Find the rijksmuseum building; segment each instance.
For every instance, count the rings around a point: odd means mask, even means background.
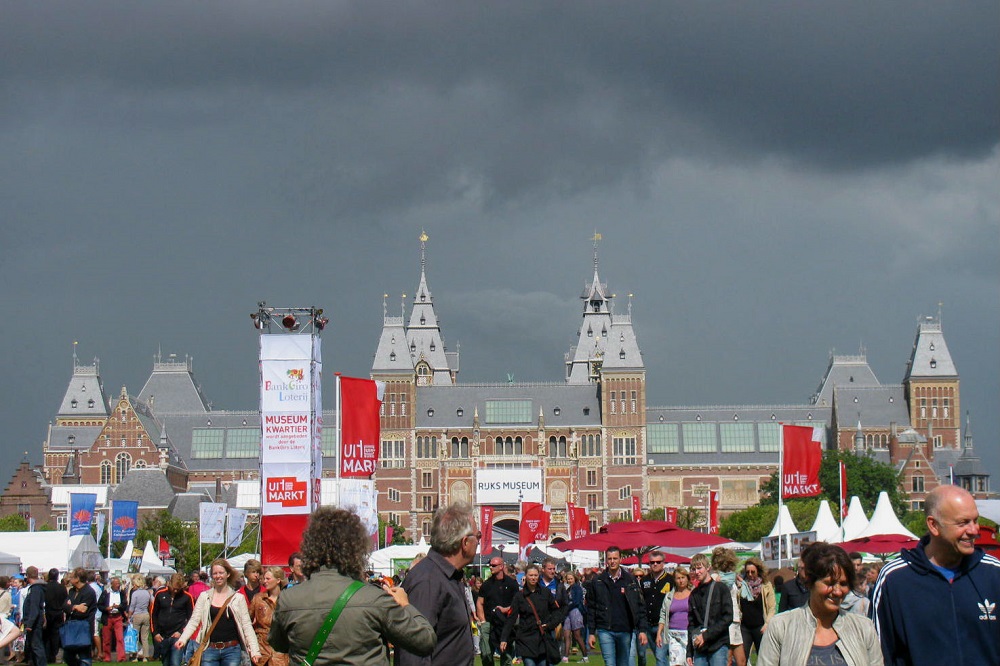
[[[404,527],[414,540],[428,533],[434,508],[459,499],[494,506],[497,526],[516,531],[519,501],[543,501],[552,508],[552,538],[567,537],[566,502],[588,507],[592,528],[629,513],[633,494],[640,496],[644,510],[668,506],[706,509],[709,491],[718,491],[723,514],[757,503],[761,486],[777,468],[780,423],[821,426],[825,446],[864,453],[896,466],[914,509],[920,508],[927,492],[951,478],[983,498],[989,493],[989,479],[973,449],[970,428],[963,430],[959,375],[946,343],[939,316],[920,321],[900,385],[880,383],[863,355],[831,356],[819,388],[799,405],[649,407],[640,332],[633,325],[631,304],[615,313],[612,293],[599,276],[596,243],[593,274],[580,295],[578,338],[565,355],[565,376],[550,383],[463,384],[459,379],[459,354],[447,349],[427,277],[423,236],[419,281],[407,316],[385,316],[370,375],[386,384],[381,420],[380,466],[375,477],[380,515]],[[137,499],[145,509],[176,508],[183,498],[196,502],[212,496],[253,508],[259,497],[260,416],[258,410],[230,411],[213,409],[195,376],[192,361],[156,358],[151,375],[136,395],[125,389],[107,396],[98,366],[75,363],[68,387],[44,441],[44,466],[31,471],[24,464],[5,494],[2,510],[9,513],[27,506],[23,493],[46,494],[51,523],[63,524],[68,492],[78,485],[96,487],[105,499]],[[323,434],[326,476],[335,476],[334,430],[329,427]],[[323,422],[335,424],[335,412],[326,410]]]

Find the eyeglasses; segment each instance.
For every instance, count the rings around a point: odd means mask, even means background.
[[[503,566],[503,563],[491,563],[489,566],[492,568],[500,567]]]
[[[480,530],[479,532],[468,534],[463,537],[464,538],[469,537],[473,537],[481,541],[482,537],[482,533]]]
[[[662,560],[650,560],[650,565],[661,565],[665,562]]]

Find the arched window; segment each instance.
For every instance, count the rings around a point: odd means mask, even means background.
[[[130,454],[123,452],[117,454],[115,461],[115,475],[113,483],[120,483],[131,468],[132,460]]]
[[[100,463],[101,479],[101,484],[108,485],[112,483],[112,466],[111,461],[105,460]]]
[[[133,467],[136,469],[142,469],[146,468],[146,464],[144,460],[140,459],[134,463]]]
[[[452,458],[461,459],[469,458],[468,438],[464,437],[460,439],[457,437],[453,437],[451,441],[452,449]]]
[[[565,435],[558,438],[553,436],[549,438],[550,456],[554,458],[567,458],[567,441]]]

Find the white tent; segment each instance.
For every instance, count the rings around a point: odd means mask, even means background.
[[[419,554],[424,555],[429,551],[430,547],[422,538],[420,544],[408,545],[392,545],[372,553],[369,559],[369,563],[372,570],[381,575],[394,575],[400,567],[408,567],[409,563]]]
[[[782,504],[776,521],[771,531],[768,535],[770,537],[781,535],[790,535],[799,532],[792,519],[787,505]]]
[[[13,555],[19,557],[24,566],[35,565],[41,572],[53,568],[63,571],[78,567],[94,570],[107,570],[107,562],[102,556],[98,545],[91,535],[69,537],[69,531],[41,531],[39,532],[27,532],[5,533],[5,548]]]
[[[159,574],[170,574],[175,573],[175,570],[169,567],[165,567],[153,548],[151,541],[147,541],[144,549],[141,564],[140,562],[139,573],[158,575]],[[123,552],[123,557],[119,558],[111,558],[107,560],[108,571],[123,573],[127,571],[129,566],[132,553],[135,547],[132,541],[129,539]]]
[[[831,543],[837,543],[841,541],[841,528],[837,523],[833,515],[828,500],[823,500],[820,504],[813,524],[809,531],[816,532],[816,537],[818,541],[823,541]]]
[[[843,523],[843,539],[847,541],[858,537],[868,526],[869,521],[861,505],[860,500],[857,496],[853,496],[850,502],[847,515]]]
[[[900,522],[892,508],[891,503],[886,492],[881,491],[872,517],[866,528],[859,534],[851,538],[867,537],[879,535],[903,535],[913,539],[918,537],[911,532]]]
[[[0,575],[12,576],[21,572],[21,559],[16,555],[4,552],[0,552]]]

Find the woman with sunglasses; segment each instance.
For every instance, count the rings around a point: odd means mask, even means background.
[[[524,666],[555,666],[549,661],[546,642],[555,640],[552,632],[565,618],[568,609],[560,608],[551,592],[545,587],[539,584],[540,570],[536,564],[530,564],[525,568],[524,587],[514,598],[509,616],[503,630],[500,646],[502,651],[506,649],[511,635],[515,635],[515,651],[523,660]]]

